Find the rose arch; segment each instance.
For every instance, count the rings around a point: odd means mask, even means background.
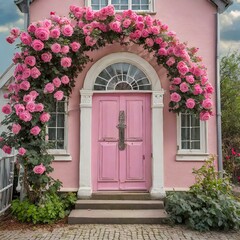
[[[2,107],[2,112],[7,115],[2,124],[8,125],[9,131],[2,134],[0,140],[0,146],[5,153],[10,153],[13,147],[18,150],[18,160],[24,167],[24,182],[29,197],[36,200],[43,189],[58,189],[60,184],[47,175],[53,170],[51,166],[52,156],[47,154],[48,144],[46,140],[46,126],[50,118],[50,110],[51,104],[69,96],[74,86],[74,80],[84,67],[91,60],[87,53],[94,50],[99,49],[109,44],[119,43],[124,46],[133,43],[139,45],[147,51],[154,54],[157,63],[167,69],[170,83],[170,97],[169,110],[176,113],[187,112],[199,116],[201,120],[208,120],[212,114],[212,105],[211,96],[213,89],[207,78],[206,68],[203,64],[201,57],[196,56],[197,48],[189,48],[185,43],[181,43],[174,32],[169,30],[167,25],[149,16],[139,15],[129,9],[121,14],[115,14],[114,7],[110,5],[98,11],[93,11],[89,8],[82,8],[75,6],[70,6],[70,18],[61,17],[52,12],[49,19],[37,22],[31,23],[26,33],[16,28],[12,29],[7,41],[12,44],[19,36],[21,43],[17,46],[21,48],[21,52],[14,55],[13,61],[16,65],[14,76],[15,81],[8,86],[10,93],[4,96],[9,99],[9,103]]]

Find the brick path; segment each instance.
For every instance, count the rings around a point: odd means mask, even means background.
[[[216,239],[221,240],[240,240],[240,232],[213,232],[201,233],[187,229],[181,226],[176,226],[172,227],[167,225],[67,225],[60,228],[54,228],[52,232],[45,229],[29,230],[18,230],[8,231],[0,229],[0,239],[3,240],[61,240],[90,240],[153,240],[157,239],[162,240],[181,240],[185,239],[190,240],[212,240]]]

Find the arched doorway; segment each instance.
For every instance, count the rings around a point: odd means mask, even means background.
[[[102,99],[108,99],[115,96],[115,103],[124,104],[131,95],[130,102],[139,107],[143,108],[135,102],[142,102],[150,112],[150,117],[149,130],[145,129],[144,132],[149,132],[150,141],[149,152],[151,164],[150,175],[150,180],[145,182],[146,188],[140,187],[139,189],[149,190],[153,197],[161,197],[165,194],[163,181],[164,177],[163,164],[163,96],[164,92],[161,87],[160,81],[154,69],[147,61],[132,53],[120,52],[122,53],[114,53],[106,56],[97,61],[90,69],[87,74],[85,79],[83,88],[80,92],[81,96],[81,106],[80,149],[79,187],[78,196],[82,198],[90,197],[93,190],[97,190],[94,186],[94,182],[96,178],[96,172],[92,171],[94,163],[92,153],[92,147],[96,147],[96,139],[92,139],[93,127],[92,123],[93,119],[93,108],[95,104],[95,95],[98,103]],[[142,116],[137,116],[144,121],[149,121],[144,117],[147,112],[144,112]],[[105,71],[111,71],[116,74],[109,74]],[[142,160],[146,157],[143,153]],[[132,141],[129,145],[135,145]],[[118,138],[115,142],[115,149]],[[117,108],[119,114],[120,110]],[[137,190],[139,186],[135,187]],[[99,115],[99,109],[97,111]],[[141,176],[137,174],[139,178]],[[108,189],[104,187],[102,189]],[[129,189],[135,189],[133,187]]]

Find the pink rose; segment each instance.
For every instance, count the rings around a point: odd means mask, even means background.
[[[44,43],[40,40],[37,39],[33,40],[33,41],[31,45],[35,51],[41,51],[44,47]]]
[[[36,29],[36,24],[35,23],[31,23],[28,27],[28,32],[34,33]]]
[[[149,34],[148,30],[144,29],[143,29],[141,33],[141,35],[143,38],[147,38],[149,35]]]
[[[194,90],[193,94],[196,95],[198,95],[202,93],[203,91],[200,85],[199,84],[195,84],[197,85],[194,85]]]
[[[15,37],[11,35],[7,37],[6,40],[7,42],[11,44],[15,42]]]
[[[48,122],[50,118],[50,114],[45,112],[43,112],[40,116],[40,120],[43,124],[44,123]]]
[[[145,41],[145,42],[148,47],[152,47],[154,44],[154,43],[153,39],[149,38],[148,37]]]
[[[180,84],[180,88],[181,92],[185,92],[183,93],[188,92],[189,88],[187,84],[185,83],[187,82],[184,82]]]
[[[167,56],[167,50],[165,48],[161,48],[158,50],[158,54],[161,56]]]
[[[212,100],[208,98],[204,100],[203,100],[202,104],[203,108],[207,109],[211,109],[213,105],[212,101],[210,101]]]
[[[33,168],[33,172],[36,174],[42,175],[46,170],[45,166],[41,163],[41,164],[36,166]]]
[[[128,28],[131,24],[131,20],[129,19],[125,19],[122,24],[124,28]]]
[[[64,36],[69,36],[67,37],[72,36],[73,32],[73,29],[71,25],[66,25],[62,27],[61,31]]]
[[[201,79],[201,84],[204,85],[208,82],[208,80],[207,76],[202,76]]]
[[[18,104],[14,105],[15,110],[17,115],[18,115],[25,110],[25,108],[23,104]]]
[[[64,96],[63,91],[57,91],[56,93],[55,91],[54,97],[56,100],[61,101],[62,100]]]
[[[37,67],[33,67],[31,70],[31,77],[35,79],[38,78],[41,74],[41,73]]]
[[[186,81],[191,84],[192,84],[196,81],[195,80],[193,75],[187,75],[186,77]]]
[[[69,51],[69,46],[64,46],[61,48],[61,52],[64,54],[67,54]]]
[[[68,57],[65,57],[61,58],[61,66],[66,68],[71,66],[72,60],[72,59]]]
[[[61,80],[57,77],[58,78],[54,78],[53,81],[54,86],[58,88],[58,86],[59,88],[61,84]]]
[[[25,155],[26,151],[26,149],[22,147],[18,149],[19,156],[20,155],[22,156]]]
[[[24,69],[24,70],[22,74],[22,79],[28,79],[26,78],[30,77],[31,73],[31,70],[28,68]]]
[[[21,40],[23,44],[28,45],[30,46],[32,42],[32,38],[31,37],[28,33],[24,32],[22,34],[21,32],[20,39]]]
[[[14,134],[18,134],[21,129],[21,125],[14,123],[13,123],[12,127],[12,131]]]
[[[37,93],[38,92],[34,90],[30,92],[29,95],[31,95],[33,99],[31,100],[35,100],[37,97],[38,96],[40,95]]]
[[[6,93],[4,93],[3,97],[5,98],[3,99],[8,99],[9,97],[10,96]]]
[[[175,62],[175,61],[174,57],[170,57],[167,61],[166,63],[168,66],[172,66]]]
[[[50,52],[46,52],[46,53],[41,54],[41,59],[45,62],[50,62],[52,58],[52,54]]]
[[[29,94],[23,96],[23,101],[26,102],[33,101],[33,96]]]
[[[121,23],[118,21],[113,21],[115,22],[111,22],[109,25],[110,29],[115,32],[121,32]]]
[[[53,43],[55,44],[52,44],[51,49],[53,53],[57,53],[61,52],[61,45],[57,43]]]
[[[5,144],[2,148],[3,151],[8,154],[11,154],[12,148],[10,146],[6,145]]]
[[[54,28],[56,29],[52,29],[50,32],[50,37],[57,39],[60,37],[60,32],[59,28]]]
[[[7,104],[2,107],[2,112],[5,114],[10,114],[12,112],[12,108],[11,108],[10,104]]]
[[[31,121],[32,117],[32,115],[28,112],[30,111],[23,111],[18,114],[20,119],[24,121],[25,122],[27,122]]]
[[[175,102],[179,102],[181,100],[181,96],[177,93],[175,92],[170,95],[171,101]]]
[[[76,42],[72,42],[70,45],[71,48],[73,52],[77,52],[81,46],[80,43]]]
[[[203,111],[200,113],[200,120],[205,121],[209,120],[211,116],[209,112]]]
[[[173,84],[177,85],[181,83],[181,78],[177,77],[179,78],[173,78]]]
[[[44,92],[47,93],[52,93],[54,90],[54,84],[50,83],[48,83],[45,85]]]
[[[10,34],[14,36],[16,39],[20,34],[20,29],[15,27],[16,28],[12,28],[10,32]]]
[[[61,77],[61,82],[66,85],[66,84],[70,83],[68,82],[70,81],[68,76],[65,75]]]
[[[42,112],[44,108],[44,105],[41,103],[39,103],[35,105],[35,111],[38,112]]]
[[[29,101],[26,105],[26,109],[30,112],[34,112],[35,110],[35,106],[36,106],[35,102],[31,101]]]
[[[36,126],[35,125],[32,129],[31,127],[30,133],[35,136],[37,136],[40,132],[41,131],[40,127]]]
[[[0,142],[1,142],[5,139],[3,137],[0,137]]]
[[[214,91],[213,87],[209,82],[205,87],[205,89],[207,93],[212,94]]]
[[[86,20],[90,21],[93,20],[94,16],[94,12],[90,9],[92,8],[88,8],[87,7],[85,16]]]
[[[44,27],[40,27],[36,29],[34,35],[35,33],[36,38],[41,39],[39,40],[45,41],[49,39],[50,33],[49,29]]]
[[[92,46],[96,44],[97,40],[94,39],[89,36],[86,36],[85,38],[85,42],[87,46]]]
[[[191,109],[194,108],[195,104],[195,100],[191,98],[189,98],[188,100],[187,98],[186,104],[187,108]]]

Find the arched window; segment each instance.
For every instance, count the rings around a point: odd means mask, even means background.
[[[133,65],[132,64],[120,62],[121,63],[116,63],[109,66],[102,71],[97,77],[94,86],[94,90],[150,90],[152,89],[150,81],[148,79],[144,73],[140,69]]]

